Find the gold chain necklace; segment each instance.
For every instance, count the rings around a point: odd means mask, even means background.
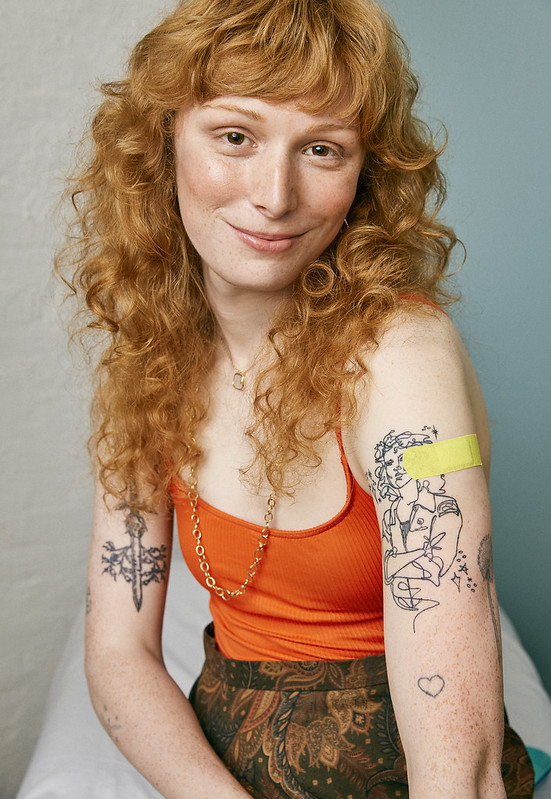
[[[199,562],[199,566],[204,576],[207,587],[222,599],[228,601],[243,594],[256,575],[258,567],[263,557],[264,550],[268,542],[271,524],[273,520],[273,513],[276,502],[273,492],[269,496],[266,513],[264,517],[265,525],[259,534],[258,545],[254,553],[254,559],[248,569],[246,577],[239,587],[233,591],[218,585],[211,573],[202,541],[202,534],[199,527],[200,523],[197,507],[199,498],[197,490],[197,480],[195,468],[191,465],[188,495],[192,511],[191,520],[194,526],[192,533],[196,541],[195,549]]]
[[[232,378],[232,385],[236,390],[241,391],[244,389],[247,372],[253,367],[256,362],[256,357],[253,362],[247,369],[243,370],[238,369],[235,364],[228,346],[222,334],[220,340],[234,370],[234,374]]]

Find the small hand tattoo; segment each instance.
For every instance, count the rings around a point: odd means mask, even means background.
[[[423,693],[433,698],[437,697],[441,693],[445,686],[445,680],[439,675],[434,675],[430,677],[422,677],[418,679],[418,686]]]

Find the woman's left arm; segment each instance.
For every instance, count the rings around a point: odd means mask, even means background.
[[[442,312],[421,314],[404,314],[394,321],[369,360],[369,375],[354,436],[356,458],[366,475],[375,500],[381,529],[384,587],[385,647],[391,695],[406,757],[410,799],[441,799],[459,795],[464,799],[503,799],[506,793],[500,776],[504,718],[502,691],[500,630],[491,559],[491,522],[487,480],[490,452],[486,413],[474,372],[452,323]],[[484,466],[472,465],[473,457],[473,434],[477,436]]]

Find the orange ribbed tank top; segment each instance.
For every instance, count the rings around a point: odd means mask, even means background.
[[[211,592],[210,609],[213,619],[217,646],[226,657],[242,660],[312,660],[347,659],[383,653],[384,649],[383,632],[381,546],[378,523],[373,500],[354,480],[344,454],[339,436],[341,458],[347,481],[347,497],[344,507],[335,517],[320,526],[300,531],[271,530],[264,556],[254,580],[243,595],[226,602]],[[212,573],[219,585],[233,590],[239,586],[256,550],[260,526],[238,519],[211,506],[200,499],[198,505],[202,537]],[[205,586],[204,577],[199,568],[192,531],[190,503],[184,483],[176,483],[172,490],[182,554],[195,578]]]

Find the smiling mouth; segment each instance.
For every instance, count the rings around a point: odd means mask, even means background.
[[[276,253],[285,251],[291,248],[296,241],[304,234],[292,234],[288,233],[276,234],[244,230],[234,226],[230,225],[240,239],[246,244],[254,249],[259,251]]]

